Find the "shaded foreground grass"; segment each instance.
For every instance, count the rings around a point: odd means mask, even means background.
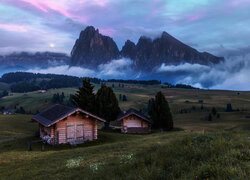
[[[14,142],[5,142],[0,144],[1,149],[0,153],[0,179],[205,179],[209,178],[214,179],[247,179],[250,175],[250,154],[249,150],[250,146],[250,134],[247,132],[220,132],[198,133],[174,132],[162,133],[158,132],[148,135],[124,135],[119,133],[105,132],[100,132],[99,140],[81,145],[76,147],[64,146],[52,147],[48,146],[44,152],[40,152],[40,146],[36,145],[31,152],[26,151],[26,147],[24,143],[26,139],[19,139]]]

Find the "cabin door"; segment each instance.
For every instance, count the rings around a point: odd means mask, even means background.
[[[74,124],[70,125],[67,125],[67,142],[79,141],[83,141],[84,139],[84,128],[83,124]]]
[[[77,124],[76,127],[76,139],[79,141],[83,141],[84,139],[84,135],[83,126],[84,128],[83,124]]]
[[[67,142],[71,142],[74,141],[75,137],[74,128],[75,130],[74,125],[67,125]]]

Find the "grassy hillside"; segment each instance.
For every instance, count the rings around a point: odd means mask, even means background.
[[[0,92],[4,90],[9,90],[9,86],[11,85],[1,82],[0,83]]]
[[[127,135],[116,132],[107,132],[99,131],[99,140],[72,147],[67,145],[53,147],[46,146],[45,151],[41,151],[41,144],[37,143],[32,145],[32,151],[27,151],[27,141],[39,139],[36,135],[38,128],[38,124],[30,121],[32,115],[0,115],[0,179],[247,179],[250,175],[250,118],[246,117],[250,115],[250,92],[217,91],[205,90],[175,89],[164,89],[158,85],[154,86],[136,85],[126,84],[125,87],[120,87],[116,83],[114,89],[118,99],[119,94],[126,94],[128,102],[118,101],[122,110],[132,107],[146,111],[148,100],[161,90],[165,95],[170,105],[174,120],[174,126],[180,131],[164,132],[154,132],[148,135]],[[0,105],[10,109],[23,106],[26,111],[34,112],[42,110],[53,104],[51,100],[54,93],[64,92],[67,100],[70,94],[74,94],[77,89],[73,88],[65,88],[63,89],[52,89],[45,93],[32,92],[28,93],[17,93],[0,100]],[[211,111],[212,107],[216,108],[221,117],[214,116],[211,122],[205,118]],[[232,104],[234,112],[224,112],[228,103]],[[95,90],[99,89],[100,85],[96,85]]]
[[[40,111],[52,105],[53,104],[52,101],[53,94],[57,93],[61,93],[64,92],[65,94],[65,99],[68,100],[70,94],[74,94],[76,90],[77,89],[69,88],[62,89],[64,88],[60,89],[52,89],[45,93],[34,92],[24,93],[14,93],[10,96],[0,99],[0,107],[4,106],[7,109],[13,109],[16,107],[23,107],[26,111],[27,112],[35,113],[38,111]]]
[[[41,144],[37,143],[32,145],[33,151],[27,151],[27,141],[36,139],[35,134],[38,128],[36,123],[30,122],[30,116],[24,115],[12,115],[4,116],[0,115],[0,179],[208,179],[247,179],[250,175],[250,135],[249,131],[244,131],[242,124],[237,121],[229,121],[228,123],[238,128],[233,131],[226,131],[228,128],[227,122],[219,123],[214,122],[210,124],[206,122],[198,122],[192,126],[196,119],[184,119],[185,123],[177,122],[176,126],[181,129],[185,129],[185,131],[162,132],[154,132],[148,135],[125,135],[118,132],[105,132],[99,131],[99,140],[72,147],[66,145],[53,147],[49,146],[45,146],[45,151],[41,151]],[[197,126],[202,128],[209,127],[214,131],[192,131]],[[250,122],[246,120],[244,124],[250,126]],[[214,128],[217,124],[219,128]]]
[[[183,89],[164,89],[159,85],[152,86],[142,85],[125,84],[124,88],[118,86],[118,83],[106,83],[110,86],[113,84],[115,84],[114,91],[119,99],[119,94],[126,95],[128,99],[126,102],[120,101],[119,102],[121,109],[127,109],[131,107],[135,108],[139,110],[147,111],[147,104],[149,99],[154,97],[158,91],[162,91],[165,95],[170,104],[172,112],[178,114],[182,110],[200,112],[201,104],[198,100],[203,100],[203,111],[210,111],[212,107],[216,107],[220,111],[225,111],[226,105],[231,102],[234,110],[245,111],[250,111],[250,92],[219,91],[217,90],[205,90]],[[53,104],[51,100],[54,93],[59,93],[64,92],[66,96],[65,103],[67,103],[70,94],[74,94],[77,89],[75,88],[62,88],[60,89],[51,89],[46,93],[42,94],[37,92],[23,93],[16,93],[11,96],[5,97],[2,99],[0,99],[0,107],[3,106],[8,109],[13,109],[15,106],[18,107],[22,106],[28,112],[36,113],[38,109],[39,111]],[[100,85],[96,84],[95,88],[96,92],[100,87]]]

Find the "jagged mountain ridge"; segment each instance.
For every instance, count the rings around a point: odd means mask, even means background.
[[[0,67],[3,66],[13,68],[17,67],[22,68],[20,67],[27,68],[37,67],[42,68],[46,68],[50,66],[57,65],[65,64],[69,64],[70,58],[70,57],[63,53],[47,52],[41,52],[31,53],[25,52],[21,52],[19,53],[12,53],[4,56],[0,56]]]
[[[116,44],[113,40],[113,39],[107,36],[100,34],[98,28],[97,30],[92,26],[90,26],[80,33],[79,39],[77,39],[73,48],[71,52],[71,65],[77,66],[81,66],[83,65],[91,68],[95,67],[100,64],[104,63],[110,60],[119,58],[120,53],[118,48]]]
[[[160,37],[153,40],[150,38],[142,36],[139,40],[137,44],[129,40],[126,41],[120,52],[116,44],[112,38],[103,35],[99,33],[98,29],[96,29],[92,26],[90,26],[80,33],[79,39],[77,39],[71,53],[71,66],[82,66],[86,67],[95,68],[100,64],[106,63],[112,60],[124,57],[129,58],[133,61],[133,68],[137,70],[152,71],[155,67],[159,67],[162,63],[169,64],[178,64],[187,62],[192,64],[196,63],[205,65],[218,63],[224,60],[224,58],[215,56],[206,52],[202,53],[191,47],[183,43],[164,31]]]

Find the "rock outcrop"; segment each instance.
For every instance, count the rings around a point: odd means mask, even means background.
[[[210,64],[214,64],[218,63],[224,59],[224,58],[214,56],[206,52],[201,53],[187,45],[186,45],[165,32],[164,31],[160,37],[153,40],[149,38],[145,37],[141,37],[135,46],[131,41],[127,41],[123,47],[121,52],[122,56],[130,58],[134,61],[134,65],[136,69],[150,70],[154,67],[160,66],[162,63],[169,64],[174,64],[174,65],[182,63],[188,63],[195,64],[193,63],[209,65]]]
[[[79,39],[77,39],[73,48],[71,52],[71,65],[76,66],[82,66],[91,68],[95,68],[96,67],[100,64],[105,63],[111,60],[116,59],[118,58],[120,53],[118,48],[116,44],[113,40],[113,39],[107,36],[105,36],[99,33],[99,30],[94,28],[93,26],[90,26],[80,33]]]
[[[202,64],[206,65],[219,63],[219,62],[224,60],[224,58],[218,57],[215,56],[206,52],[202,53],[191,47],[183,43],[167,33],[168,32],[163,32],[160,37],[153,40],[150,38],[144,36],[140,37],[137,44],[136,44],[129,40],[126,41],[120,52],[119,51],[116,44],[113,39],[107,36],[100,34],[98,30],[91,26],[90,26],[80,33],[80,37],[76,41],[71,53],[71,65],[76,66],[82,66],[86,67],[95,68],[99,65],[115,59],[123,57],[130,58],[133,62],[133,68],[137,70],[148,71],[152,71],[156,68],[162,65],[162,63],[176,65],[181,63]]]

